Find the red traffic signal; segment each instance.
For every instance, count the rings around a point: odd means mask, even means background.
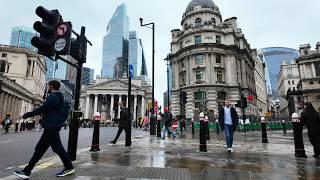
[[[254,96],[250,95],[247,97],[247,99],[250,103],[251,102],[254,100]]]

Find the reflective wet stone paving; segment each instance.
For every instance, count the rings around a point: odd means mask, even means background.
[[[131,179],[152,179],[157,180],[161,179],[184,180],[192,179],[199,180],[226,179],[226,180],[249,179],[291,180],[300,179],[320,179],[320,160],[312,158],[313,152],[310,144],[306,138],[305,141],[306,151],[308,159],[294,158],[293,136],[291,131],[284,135],[279,131],[268,132],[269,144],[261,144],[261,136],[260,132],[236,133],[234,144],[234,152],[231,154],[226,153],[224,138],[223,134],[218,134],[211,133],[211,139],[208,143],[208,153],[198,152],[198,136],[189,134],[181,135],[173,140],[168,138],[164,140],[160,138],[146,136],[134,138],[132,147],[126,149],[123,142],[116,145],[100,145],[101,151],[94,153],[86,151],[79,154],[75,163],[77,174],[64,179]],[[62,164],[57,159],[57,163],[46,169],[41,170],[33,175],[33,179],[51,179],[57,171],[61,168]]]

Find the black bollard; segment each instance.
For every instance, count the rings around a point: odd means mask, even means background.
[[[96,113],[94,117],[95,118],[94,123],[94,128],[92,142],[91,150],[89,150],[95,152],[100,151],[99,144],[99,139],[100,133],[99,135],[100,125],[100,113]]]
[[[183,133],[183,126],[182,119],[179,124],[180,124],[180,132],[182,136]]]
[[[25,131],[26,127],[26,123],[27,122],[23,121],[22,126],[22,131]]]
[[[200,147],[200,152],[207,152],[207,149],[205,135],[205,125],[203,116],[200,115],[200,144],[199,149]]]
[[[216,125],[216,133],[219,134],[219,125],[218,120],[215,121]]]
[[[286,127],[285,120],[283,120],[282,123],[283,130],[283,134],[286,134]]]
[[[246,123],[244,118],[243,123],[243,128],[245,134],[246,132]]]
[[[307,158],[304,148],[304,146],[302,134],[303,130],[303,126],[300,122],[300,119],[297,113],[293,113],[292,115],[292,119],[294,135],[295,154],[296,157],[305,158]]]
[[[19,128],[17,127],[19,127],[19,123],[17,121],[15,124],[15,132],[17,133]]]
[[[191,126],[192,129],[192,134],[196,133],[195,132],[194,123],[194,119],[192,117],[191,124],[192,128]]]
[[[206,140],[210,140],[209,126],[208,117],[206,116],[204,120],[205,130],[205,138]]]
[[[268,143],[267,135],[266,126],[266,122],[264,117],[261,117],[261,124],[262,138],[262,143]]]
[[[157,137],[161,137],[161,126],[160,119],[157,119]]]

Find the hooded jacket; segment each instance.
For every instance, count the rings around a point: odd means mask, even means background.
[[[63,107],[64,99],[63,94],[60,92],[52,92],[47,98],[43,105],[38,108],[34,109],[32,112],[28,112],[23,115],[22,118],[25,119],[39,115],[42,115],[41,126],[44,128],[48,128],[63,127],[66,120],[61,112],[61,108]]]

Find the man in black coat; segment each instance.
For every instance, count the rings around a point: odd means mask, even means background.
[[[17,170],[13,173],[17,176],[24,179],[28,179],[30,175],[32,170],[36,164],[41,158],[50,146],[54,152],[58,154],[64,165],[64,168],[61,172],[57,173],[57,177],[62,177],[73,174],[75,171],[71,162],[61,142],[59,133],[61,128],[64,124],[66,120],[61,108],[62,108],[64,104],[64,100],[63,95],[59,90],[61,85],[57,80],[53,80],[48,83],[48,93],[50,93],[43,105],[31,112],[26,113],[21,117],[24,119],[42,114],[41,125],[44,129],[43,133],[37,145],[36,146],[35,151],[28,165],[22,170]]]
[[[233,133],[237,128],[239,120],[238,119],[238,115],[235,109],[235,108],[230,106],[230,102],[226,100],[224,104],[224,106],[219,112],[219,124],[222,130],[225,130],[226,140],[226,142],[228,150],[229,153],[233,152],[232,146],[233,144]]]
[[[129,115],[128,108],[123,107],[123,106],[122,102],[119,102],[119,105],[121,109],[120,114],[120,118],[118,127],[118,131],[116,136],[114,140],[109,143],[116,144],[116,142],[120,136],[120,135],[124,129],[126,134],[127,132],[128,134],[128,128],[130,127],[129,124]]]

